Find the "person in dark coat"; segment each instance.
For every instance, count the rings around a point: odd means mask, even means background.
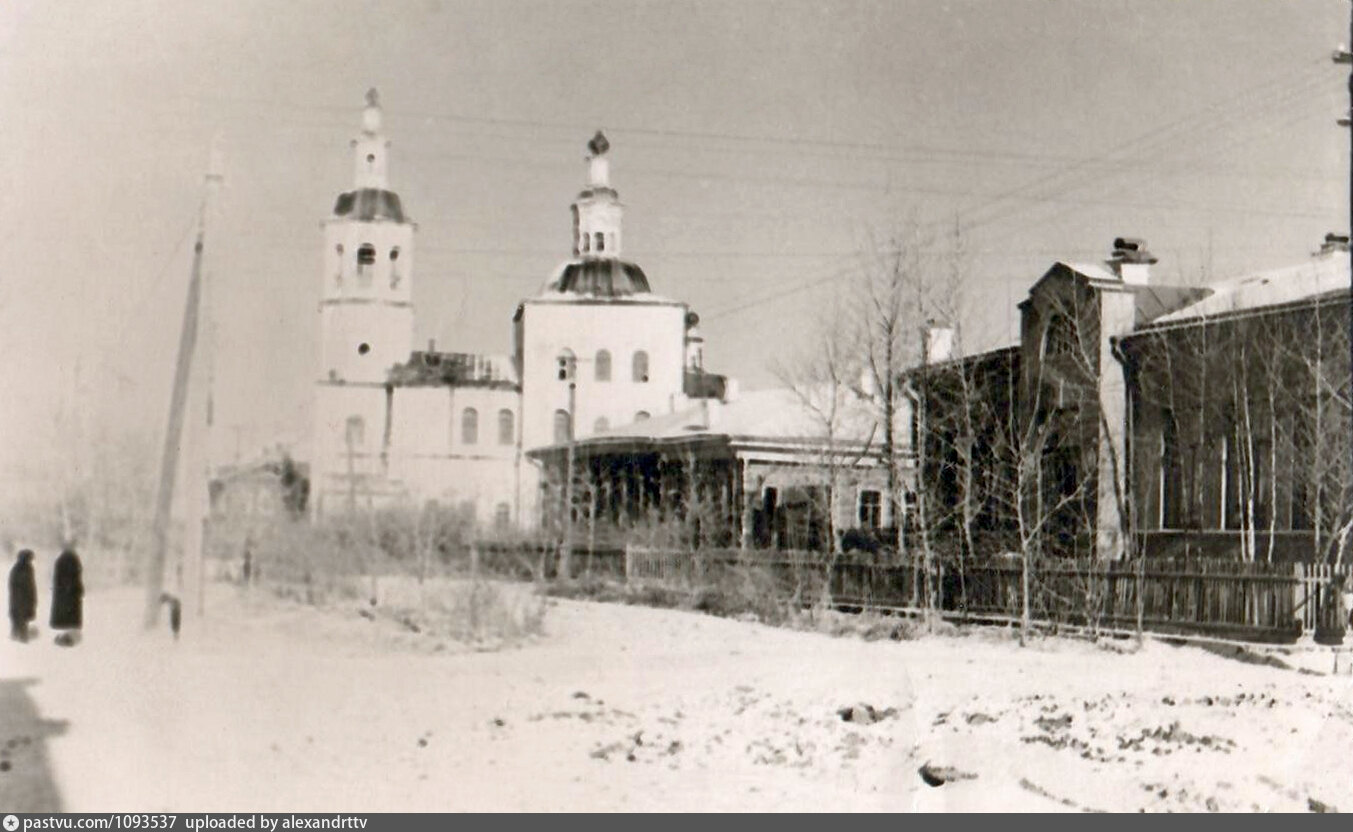
[[[31,550],[24,549],[18,553],[16,562],[10,571],[8,588],[9,596],[9,615],[12,626],[11,635],[14,640],[24,642],[28,641],[29,625],[36,618],[37,596],[37,585],[32,561],[34,556]]]
[[[160,597],[161,604],[167,604],[169,607],[169,617],[170,629],[176,642],[179,638],[181,628],[182,614],[181,603],[177,597],[169,593],[162,593]]]
[[[61,553],[55,561],[53,573],[53,593],[50,617],[51,626],[54,630],[77,631],[72,633],[64,633],[56,638],[63,643],[74,643],[82,626],[82,601],[84,592],[81,561],[73,550],[67,549]]]

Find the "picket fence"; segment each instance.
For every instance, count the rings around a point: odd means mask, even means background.
[[[1030,616],[1035,622],[1187,634],[1206,634],[1258,641],[1290,641],[1304,635],[1338,641],[1346,626],[1342,593],[1351,569],[1327,564],[1277,564],[1215,560],[1169,560],[1139,559],[1130,561],[1044,560],[1031,563],[1029,586]],[[840,607],[907,611],[920,609],[933,591],[942,614],[955,619],[1019,619],[1023,609],[1024,566],[1018,558],[993,559],[974,564],[938,563],[928,574],[919,563],[887,563],[846,558],[829,559],[820,553],[771,551],[707,550],[698,552],[629,548],[624,551],[624,575],[627,581],[690,585],[716,584],[726,573],[753,570],[769,578],[775,591],[801,598],[819,598],[823,581],[830,580],[832,602]]]

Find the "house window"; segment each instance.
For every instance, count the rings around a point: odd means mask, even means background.
[[[351,447],[359,447],[365,444],[365,423],[361,416],[354,415],[347,418],[345,428],[345,442]]]
[[[511,520],[511,510],[510,505],[504,502],[496,504],[494,522],[495,529],[501,531],[505,530],[510,526]]]
[[[640,350],[634,354],[632,362],[632,378],[635,383],[647,383],[649,379],[649,355],[644,351]]]
[[[595,358],[595,380],[601,382],[609,382],[611,379],[611,355],[608,350],[602,349],[597,352]]]
[[[555,411],[553,420],[554,434],[554,440],[555,444],[560,444],[568,442],[572,439],[572,430],[570,414],[566,411],[561,409]]]
[[[389,285],[392,290],[397,289],[402,279],[398,263],[400,252],[399,247],[393,247],[389,254],[389,258],[391,265],[390,281]]]
[[[606,417],[599,417],[594,421],[593,433],[600,433],[609,429],[609,423]]]
[[[648,420],[650,417],[650,413],[646,411],[641,410],[636,413],[634,420],[636,422],[642,422]]]
[[[512,445],[515,441],[515,419],[513,411],[506,409],[500,409],[498,416],[498,441],[500,445]]]
[[[336,245],[336,250],[338,265],[338,269],[334,276],[336,286],[341,288],[342,284],[343,257],[344,253],[344,247],[341,243]]]
[[[566,348],[562,350],[557,358],[557,370],[556,368],[557,379],[561,381],[569,381],[574,379],[576,370],[576,355],[569,349]]]
[[[590,235],[585,232],[582,235],[582,242],[581,251],[584,253],[590,253]]]
[[[860,527],[878,529],[882,524],[882,505],[881,492],[877,490],[860,490],[858,500],[858,516]]]
[[[476,409],[472,408],[465,408],[462,414],[462,422],[461,427],[462,439],[462,443],[466,445],[473,445],[477,443],[478,437],[478,414]]]
[[[600,232],[596,232],[594,235],[595,248],[597,252],[601,252],[605,250],[604,235]]]

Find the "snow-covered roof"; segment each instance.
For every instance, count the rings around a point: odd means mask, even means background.
[[[1349,290],[1350,268],[1346,252],[1319,255],[1304,263],[1220,282],[1205,287],[1209,292],[1207,296],[1196,302],[1156,318],[1152,323],[1164,323],[1210,317],[1307,300],[1335,292]]]
[[[1196,287],[1180,286],[1148,282],[1144,283],[1126,282],[1106,263],[1077,263],[1058,261],[1045,277],[1067,270],[1087,280],[1092,287],[1105,288],[1131,293],[1134,297],[1135,323],[1139,326],[1153,322],[1174,311],[1190,305],[1211,293],[1211,289]]]
[[[1122,282],[1119,277],[1107,268],[1105,264],[1099,263],[1075,263],[1062,261],[1060,264],[1078,273],[1095,280],[1100,280],[1117,284]]]
[[[597,442],[632,440],[651,442],[673,441],[704,436],[718,436],[746,440],[783,441],[824,441],[828,433],[823,416],[814,410],[829,402],[825,393],[806,392],[802,395],[793,389],[777,388],[742,393],[733,401],[704,400],[679,411],[611,428],[580,441]],[[837,422],[832,433],[836,442],[865,442],[875,438],[875,414],[871,403],[852,392],[842,392],[839,396]]]

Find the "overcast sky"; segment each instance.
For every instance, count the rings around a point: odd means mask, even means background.
[[[1016,301],[1055,259],[1102,260],[1115,235],[1144,236],[1160,259],[1155,279],[1190,283],[1298,261],[1348,221],[1348,136],[1333,121],[1347,106],[1345,74],[1328,56],[1349,30],[1345,0],[1064,2],[450,2],[87,0],[77,3],[7,0],[0,7],[0,222],[7,236],[0,278],[0,466],[39,459],[70,438],[75,411],[83,436],[162,431],[207,152],[213,135],[223,138],[226,185],[207,247],[215,295],[218,417],[225,455],[305,438],[315,366],[322,221],[351,181],[350,147],[367,87],[380,88],[391,142],[390,182],[417,223],[416,340],[459,351],[508,352],[512,312],[570,252],[569,204],[583,182],[585,142],[600,127],[612,138],[612,178],[626,204],[625,253],[645,269],[656,291],[687,301],[706,319],[707,363],[756,387],[771,384],[770,360],[785,354],[858,267],[860,250],[910,223],[960,224],[980,302],[967,342],[980,347],[1010,342]]]

